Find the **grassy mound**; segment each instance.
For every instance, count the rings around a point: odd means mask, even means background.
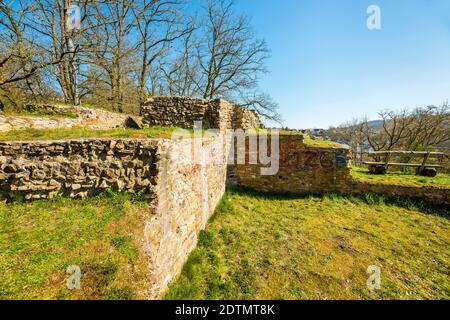
[[[78,115],[72,112],[67,111],[61,112],[57,112],[39,109],[29,108],[31,109],[26,109],[18,111],[5,111],[1,113],[0,114],[0,115],[11,116],[34,117],[40,117],[54,119],[63,119],[65,118],[74,119],[78,117]]]
[[[173,127],[167,127],[156,126],[140,130],[134,129],[122,128],[103,130],[92,129],[88,127],[65,128],[40,130],[34,129],[11,131],[6,131],[0,132],[0,141],[22,141],[45,140],[81,139],[84,138],[170,138],[172,133],[175,128]]]
[[[416,187],[430,187],[446,189],[450,189],[450,174],[445,174],[441,173],[434,177],[425,177],[406,172],[402,172],[398,171],[394,172],[388,172],[387,174],[381,175],[371,174],[366,168],[353,167],[351,171],[352,177],[358,181],[376,184],[395,185],[399,186]]]
[[[205,231],[201,233],[198,246],[189,257],[181,274],[166,293],[165,299],[414,299],[450,299],[450,281],[448,277],[450,261],[450,227],[449,212],[435,211],[426,211],[406,202],[401,205],[386,202],[383,198],[369,195],[364,198],[334,196],[297,198],[273,196],[254,193],[232,191],[227,193]],[[381,290],[369,291],[366,284],[368,277],[366,271],[369,266],[381,267]]]

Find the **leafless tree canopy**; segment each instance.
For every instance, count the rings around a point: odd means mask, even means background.
[[[232,0],[205,0],[200,8],[185,0],[80,0],[75,2],[81,9],[81,30],[71,32],[67,31],[68,11],[71,1],[65,0],[0,0],[0,99],[9,106],[17,106],[31,100],[45,100],[58,99],[70,104],[89,103],[122,112],[136,112],[143,101],[153,95],[187,95],[211,99],[216,98],[225,98],[237,103],[241,103],[255,109],[267,118],[279,120],[276,103],[258,87],[259,76],[266,72],[266,61],[270,52],[266,42],[255,36],[249,18],[236,12]]]
[[[439,106],[430,106],[423,108],[417,108],[411,111],[406,110],[398,111],[384,110],[379,113],[381,120],[374,122],[367,119],[356,119],[337,128],[332,128],[328,130],[328,134],[332,139],[348,143],[352,148],[355,160],[361,159],[363,153],[369,150],[378,151],[401,150],[417,151],[441,149],[447,150],[450,143],[450,107],[447,101]]]

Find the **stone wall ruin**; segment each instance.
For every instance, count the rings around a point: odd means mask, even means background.
[[[177,126],[183,128],[194,128],[194,121],[202,121],[203,129],[208,129],[213,128],[222,130],[236,128],[241,128],[245,130],[253,128],[259,128],[263,127],[262,123],[256,111],[248,109],[238,105],[232,104],[227,101],[222,99],[210,100],[185,97],[153,97],[146,101],[141,108],[141,114],[144,126],[153,126],[157,125],[166,126]]]
[[[235,185],[267,192],[314,193],[332,192],[349,193],[355,190],[365,191],[351,180],[349,164],[349,149],[344,146],[322,148],[305,144],[301,135],[279,135],[279,169],[275,175],[261,175],[262,164],[248,161],[259,149],[250,149],[248,135],[243,146],[229,140],[228,129],[249,129],[261,127],[261,122],[254,112],[221,100],[208,100],[174,97],[170,98],[156,97],[147,101],[142,108],[143,126],[166,125],[192,128],[195,121],[201,120],[206,128],[216,128],[220,131],[216,136],[176,139],[110,139],[98,138],[60,141],[0,142],[0,198],[11,201],[20,198],[32,200],[56,196],[83,197],[94,195],[105,189],[144,194],[149,200],[149,205],[152,215],[144,221],[144,233],[143,246],[148,260],[150,285],[148,289],[150,298],[158,298],[180,271],[188,255],[196,245],[199,232],[204,228],[225,190],[226,181],[233,181]],[[243,164],[235,158],[229,163],[228,150],[245,155]],[[448,201],[448,191],[443,195],[439,201]],[[373,186],[368,189],[378,193],[380,187]],[[270,155],[271,138],[269,134],[267,144]],[[200,160],[194,157],[196,152],[201,155]]]

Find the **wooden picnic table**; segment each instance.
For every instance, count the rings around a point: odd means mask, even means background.
[[[417,167],[416,174],[421,175],[434,177],[437,173],[437,168],[443,167],[442,164],[437,164],[433,164],[427,163],[431,157],[439,159],[441,163],[445,157],[447,157],[445,153],[440,152],[422,151],[376,151],[367,153],[369,157],[380,158],[384,158],[384,160],[374,161],[366,161],[362,163],[369,166],[369,171],[376,174],[385,174],[390,166],[403,167]],[[398,162],[393,162],[389,161],[396,156],[405,156],[411,158],[424,158],[420,163]]]

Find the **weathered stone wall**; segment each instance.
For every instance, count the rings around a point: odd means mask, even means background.
[[[47,142],[0,142],[0,198],[12,200],[16,198],[35,199],[47,198],[59,195],[74,197],[84,197],[93,195],[105,189],[109,189],[137,193],[144,193],[150,197],[153,192],[152,188],[155,184],[156,169],[155,156],[157,149],[157,141],[124,139],[115,140],[111,139],[88,139],[84,140],[53,141]]]
[[[305,193],[312,192],[316,193],[329,192],[339,192],[346,189],[351,182],[350,169],[348,165],[349,155],[349,150],[346,146],[330,148],[323,148],[311,147],[303,143],[303,136],[299,135],[279,135],[279,171],[274,175],[261,175],[261,168],[266,167],[260,164],[249,164],[250,151],[249,150],[249,140],[247,136],[245,146],[246,164],[235,164],[234,167],[229,169],[238,186],[248,187],[265,192],[274,192]],[[269,135],[268,140],[269,147],[271,138]],[[236,144],[237,149],[240,147]]]
[[[70,128],[80,126],[86,126],[95,129],[107,129],[123,127],[127,127],[127,122],[130,117],[129,115],[115,113],[100,109],[96,109],[78,106],[64,106],[42,105],[36,107],[39,109],[50,112],[56,115],[63,115],[69,112],[75,114],[77,118],[61,118],[38,116],[4,115],[0,114],[0,131],[32,129],[43,129]]]
[[[247,108],[243,107],[239,105],[235,105],[233,115],[234,116],[231,128],[241,128],[245,130],[257,128],[261,128],[264,127],[258,114],[255,110],[251,110]]]
[[[382,195],[391,198],[395,197],[417,199],[435,205],[450,205],[450,190],[444,188],[422,187],[413,187],[389,184],[380,184],[357,181],[352,178],[348,164],[350,151],[348,147],[322,148],[304,145],[302,135],[280,135],[279,146],[280,153],[279,170],[276,175],[261,175],[261,168],[266,167],[259,164],[253,165],[249,163],[250,154],[257,150],[249,151],[249,143],[248,136],[244,148],[240,147],[245,153],[245,164],[229,164],[228,169],[228,185],[246,187],[265,192],[294,193],[325,193],[330,192],[344,194],[351,194],[362,195],[370,193]],[[270,137],[268,142],[270,146]]]
[[[226,141],[219,137],[215,139],[193,139],[177,141],[165,141],[161,142],[158,153],[158,177],[156,189],[157,197],[154,204],[156,216],[145,225],[145,246],[149,254],[149,260],[152,271],[150,296],[155,299],[164,291],[169,283],[180,271],[190,252],[195,248],[200,230],[204,229],[209,218],[213,213],[225,190],[226,174],[226,160],[224,151],[227,147]],[[199,159],[193,159],[193,154],[198,155]]]
[[[141,108],[141,116],[143,116],[143,124],[146,126],[152,126],[156,125],[169,126],[173,125],[183,128],[193,128],[194,124],[194,121],[202,120],[205,127],[209,127],[214,126],[216,120],[211,113],[211,105],[210,101],[202,99],[187,98],[175,97],[171,98],[161,97],[153,97],[146,101]]]
[[[111,189],[123,192],[140,193],[149,198],[153,215],[145,223],[143,244],[149,263],[149,293],[152,298],[158,298],[167,285],[179,272],[188,255],[196,245],[199,232],[203,229],[225,191],[227,143],[223,134],[216,137],[173,139],[96,139],[38,142],[0,142],[0,198],[12,200],[22,198],[30,200],[48,198],[58,195],[73,197],[84,197],[93,195],[105,189]]]
[[[143,245],[149,262],[149,292],[151,298],[158,298],[180,271],[188,255],[196,246],[199,232],[204,228],[225,190],[226,181],[233,182],[237,185],[267,192],[314,193],[334,192],[343,193],[380,193],[395,196],[422,197],[440,204],[449,204],[449,190],[430,190],[363,184],[352,180],[348,163],[350,150],[345,146],[321,148],[305,145],[302,135],[279,135],[279,167],[275,174],[263,175],[261,169],[272,165],[262,165],[258,155],[259,149],[250,149],[248,136],[243,147],[236,143],[234,147],[235,160],[229,163],[228,152],[230,142],[225,128],[252,128],[258,125],[259,118],[253,112],[221,100],[210,101],[184,98],[154,98],[152,104],[143,108],[146,125],[177,125],[190,129],[195,120],[202,120],[208,127],[221,129],[221,133],[216,137],[173,139],[93,139],[39,142],[0,142],[0,198],[7,199],[23,198],[32,200],[61,195],[72,197],[86,197],[97,193],[104,189],[113,189],[123,192],[142,193],[150,199],[151,217],[144,221],[144,234]],[[160,117],[160,110],[154,111],[155,106],[168,109],[167,117]],[[266,144],[273,160],[272,139],[269,134]],[[238,156],[245,154],[245,163],[238,163]],[[251,158],[256,158],[258,164],[249,163]],[[183,115],[177,115],[187,105]],[[256,137],[257,146],[260,138]]]
[[[222,99],[210,100],[185,97],[153,97],[146,101],[141,108],[141,113],[144,125],[148,126],[161,125],[174,125],[183,128],[194,128],[194,121],[202,121],[204,129],[214,128],[222,130],[228,128],[241,128],[245,129],[262,127],[262,122],[256,112],[240,106],[232,104]]]

